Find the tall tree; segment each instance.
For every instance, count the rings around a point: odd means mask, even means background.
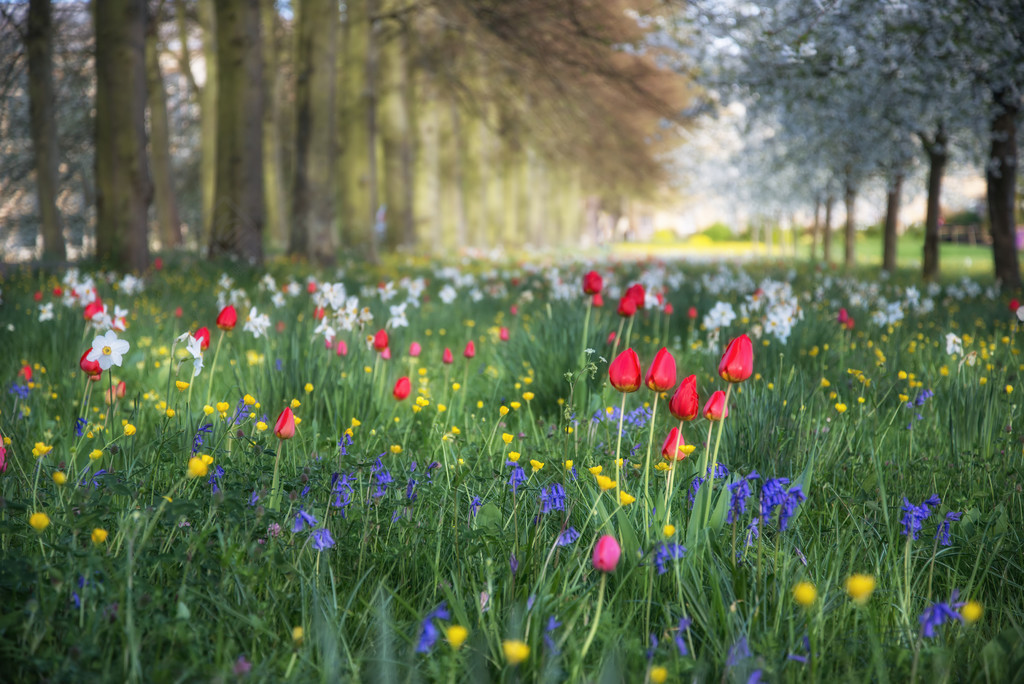
[[[35,164],[37,194],[43,240],[43,261],[63,261],[66,257],[62,218],[57,206],[58,184],[58,150],[54,106],[54,92],[52,68],[53,34],[52,16],[50,0],[30,0],[26,38],[28,59],[30,122]]]
[[[296,4],[296,75],[295,122],[296,144],[293,183],[293,203],[295,218],[292,228],[289,249],[291,253],[305,256],[315,263],[328,266],[336,261],[338,245],[335,217],[334,194],[337,156],[335,152],[336,66],[337,35],[339,30],[337,1],[333,0],[302,0]]]
[[[263,259],[263,231],[265,219],[262,130],[263,104],[263,63],[260,39],[260,13],[259,0],[217,0],[216,6],[217,80],[217,140],[215,190],[210,242],[210,256],[235,255],[260,264]]]
[[[163,2],[161,1],[149,19],[147,28],[145,51],[150,138],[150,155],[153,177],[157,230],[161,245],[165,249],[180,246],[182,235],[170,148],[170,137],[166,93],[159,60],[160,51],[159,32]]]
[[[145,112],[146,102],[145,40],[146,22],[146,0],[103,0],[93,5],[96,40],[96,105],[95,124],[97,213],[96,242],[97,257],[101,262],[135,270],[145,269],[149,261],[147,215],[152,190],[146,160]]]

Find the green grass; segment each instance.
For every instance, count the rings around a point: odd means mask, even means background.
[[[620,396],[607,383],[608,334],[620,327],[613,300],[589,315],[582,301],[554,298],[552,273],[475,262],[453,305],[440,301],[448,276],[423,262],[380,271],[349,264],[345,285],[376,317],[362,329],[337,330],[349,354],[325,349],[303,273],[295,273],[299,293],[275,308],[270,297],[292,274],[276,265],[273,291],[258,285],[262,273],[235,271],[237,295],[271,317],[269,334],[258,339],[241,329],[250,305],[239,301],[239,327],[223,336],[215,327],[219,271],[209,265],[169,267],[149,274],[139,295],[97,277],[103,301],[128,309],[128,352],[113,376],[127,383],[125,397],[108,406],[109,373],[90,386],[77,364],[93,337],[78,307],[66,308],[51,294],[57,280],[24,271],[3,282],[0,426],[6,445],[6,471],[0,477],[0,662],[9,681],[354,680],[381,681],[655,681],[745,681],[759,670],[763,681],[1006,681],[1024,670],[1024,494],[1024,434],[1018,424],[1021,363],[1017,322],[1003,301],[946,288],[934,296],[935,310],[886,326],[870,322],[882,302],[902,299],[905,273],[871,293],[870,286],[801,268],[792,287],[803,313],[786,342],[756,332],[767,324],[762,307],[714,335],[684,314],[693,305],[704,315],[719,300],[739,306],[766,277],[783,278],[786,271],[764,264],[720,270],[671,264],[663,275],[675,313],[639,312],[629,339],[645,368],[662,345],[674,353],[679,379],[695,373],[702,402],[727,384],[716,374],[720,353],[729,338],[749,331],[754,338],[754,376],[731,389],[728,419],[683,424],[684,440],[696,447],[671,476],[656,467],[663,438],[676,423],[660,398],[650,430],[651,390],[626,395],[618,487],[636,500],[624,504],[587,469],[614,478]],[[430,279],[420,305],[406,308],[410,326],[390,329],[392,358],[382,361],[365,340],[389,319],[389,307],[376,296],[376,283],[405,275]],[[786,477],[791,506],[785,530],[777,506],[746,543],[767,480]],[[935,603],[983,605],[980,620],[946,622],[928,638],[919,619]],[[192,362],[175,337],[202,325],[214,330],[204,369],[187,389]],[[604,577],[590,564],[594,544],[607,533],[624,549],[616,569]],[[914,505],[939,497],[915,541],[904,534],[904,497]],[[845,583],[854,572],[871,575],[877,586],[862,606],[850,600]],[[294,439],[274,437],[275,418],[288,405],[301,420]],[[732,490],[746,481],[752,490],[743,512],[727,523]],[[690,504],[695,479],[716,457],[730,472],[700,486]],[[530,647],[525,661],[512,665],[502,647],[510,639]],[[817,599],[803,607],[792,597],[797,582],[812,583]],[[412,378],[413,395],[397,403],[390,390],[403,374]],[[190,457],[211,456],[206,476],[188,478]],[[565,489],[564,506],[541,512],[556,484]],[[857,327],[847,332],[834,321],[839,307],[848,307]],[[961,335],[965,356],[946,354],[946,333]],[[452,624],[469,630],[458,650],[444,639]],[[641,266],[616,266],[622,287],[641,275]],[[947,546],[936,533],[948,513],[957,513]],[[576,291],[581,269],[564,265],[558,275]],[[281,504],[274,510],[272,482],[279,453]],[[33,513],[45,513],[51,523],[38,532],[28,522]],[[53,302],[54,320],[40,323],[38,306]],[[572,544],[555,543],[569,526],[580,534]],[[419,359],[405,353],[412,340],[423,344]],[[246,394],[258,403],[236,420]],[[477,344],[474,359],[461,356],[469,339]],[[325,529],[335,544],[313,549]],[[440,363],[445,346],[455,355],[451,366]],[[508,486],[519,466],[526,481]]]

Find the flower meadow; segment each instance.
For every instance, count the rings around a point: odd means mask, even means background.
[[[584,681],[1007,681],[1024,671],[1023,431],[1017,421],[1024,308],[993,286],[966,279],[921,285],[777,267],[662,263],[500,263],[467,260],[454,265],[413,262],[378,269],[354,264],[329,275],[282,263],[262,272],[171,264],[137,276],[75,270],[56,276],[15,272],[0,282],[0,433],[0,644],[5,680]]]

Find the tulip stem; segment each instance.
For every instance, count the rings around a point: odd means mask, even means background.
[[[592,621],[590,630],[582,648],[580,656],[580,663],[583,663],[584,660],[596,633],[600,618],[602,609],[605,587],[607,579],[607,573],[602,572],[601,577],[597,607]]]
[[[715,472],[718,462],[718,455],[722,432],[724,425],[724,418],[727,414],[729,397],[731,393],[732,383],[727,388],[725,398],[723,405],[723,418],[719,423],[718,429],[716,435],[715,442],[710,469],[707,474],[708,489],[706,497],[706,506],[704,511],[703,524],[706,528],[710,516]]]
[[[649,476],[651,453],[653,443],[656,411],[660,392],[655,392],[654,402],[652,406],[652,411],[650,419],[650,423],[648,447],[645,461],[644,472],[643,513],[645,532],[645,539],[648,544],[650,540],[649,517],[650,502],[649,491]]]
[[[284,440],[279,439],[279,444],[275,460],[271,489],[269,507],[273,511],[278,511],[280,502],[279,479],[279,466]]]
[[[665,507],[664,521],[667,525],[670,522],[671,492],[672,494],[674,476],[678,462],[677,462],[680,444],[682,441],[682,435],[683,421],[680,420],[678,430],[676,443],[672,455],[672,459],[669,464],[671,466],[667,478],[664,509]]]
[[[210,381],[208,385],[208,389],[205,404],[209,404],[212,391],[212,387],[214,380],[215,371],[222,342],[225,335],[225,330],[221,329],[214,355],[213,361],[211,366],[210,375]]]
[[[619,454],[622,438],[622,434],[625,402],[627,393],[623,391],[622,396],[618,428],[616,449],[614,459],[616,471],[616,496],[619,495],[620,466]]]

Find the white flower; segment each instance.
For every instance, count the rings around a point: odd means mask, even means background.
[[[393,328],[408,327],[409,323],[405,311],[407,303],[404,303],[389,307],[391,316],[387,323],[387,327]]]
[[[1024,306],[1019,306],[1016,312],[1017,319],[1023,322],[1024,322]]]
[[[954,333],[946,333],[946,353],[952,355],[952,354],[963,355],[962,339]]]
[[[193,337],[190,333],[186,333],[177,339],[180,341],[187,336],[187,351],[192,355],[194,367],[193,378],[198,376],[203,367],[203,357],[200,339]]]
[[[276,291],[271,298],[271,300],[276,309],[285,306],[286,300],[282,292]]]
[[[260,314],[255,307],[251,307],[249,313],[247,320],[243,326],[243,330],[252,333],[254,337],[258,339],[265,334],[270,326],[271,322],[269,318],[266,314]]]
[[[438,297],[446,304],[450,304],[457,298],[457,292],[450,284],[446,284],[440,291]]]
[[[394,282],[393,281],[389,281],[382,286],[378,288],[378,293],[382,302],[387,302],[394,297],[397,293]]]
[[[112,366],[121,366],[124,354],[128,352],[130,345],[127,341],[119,339],[114,331],[108,330],[104,335],[98,336],[92,341],[92,348],[87,355],[87,360],[97,362],[102,370],[107,370]]]
[[[39,306],[39,322],[43,322],[53,320],[54,316],[53,307],[53,303],[49,302]]]

